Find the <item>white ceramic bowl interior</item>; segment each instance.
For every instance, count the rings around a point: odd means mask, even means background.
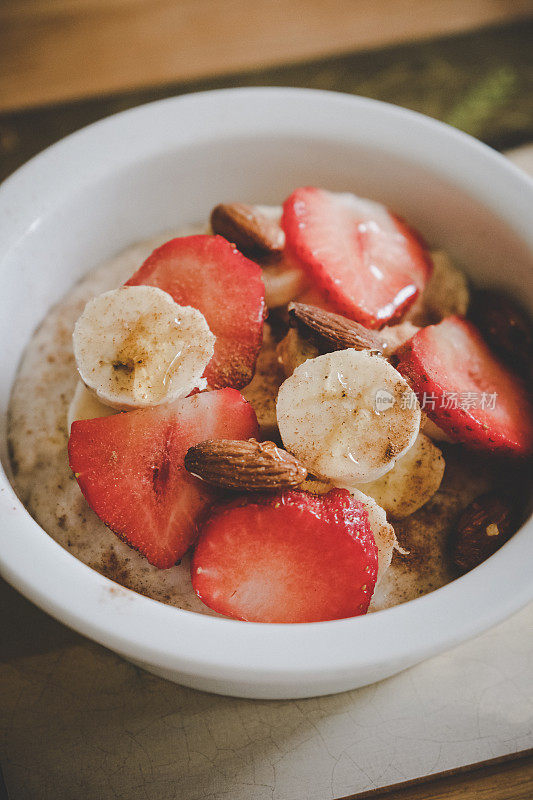
[[[509,287],[533,308],[531,207],[533,184],[499,155],[465,135],[420,115],[370,100],[331,93],[289,89],[241,89],[192,95],[154,103],[111,117],[70,136],[28,163],[0,188],[0,363],[1,459],[7,474],[6,411],[11,387],[23,349],[45,312],[88,270],[131,243],[165,229],[202,220],[217,202],[236,200],[278,204],[295,186],[313,184],[381,199],[423,232],[431,244],[442,247],[461,262],[477,282]],[[300,697],[341,691],[381,679],[470,637],[505,618],[533,597],[530,574],[533,555],[532,525],[523,529],[497,554],[466,576],[427,596],[395,608],[360,618],[300,625],[262,625],[208,617],[168,607],[123,588],[96,573],[58,546],[24,510],[3,473],[0,477],[0,561],[3,576],[30,599],[68,625],[161,676],[201,689],[240,696],[271,698]]]

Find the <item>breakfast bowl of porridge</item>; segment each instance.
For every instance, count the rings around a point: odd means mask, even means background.
[[[469,638],[504,619],[533,598],[529,564],[533,554],[529,496],[533,439],[532,373],[533,237],[528,219],[533,184],[502,157],[469,137],[417,114],[363,98],[296,89],[241,89],[171,98],[111,117],[74,134],[33,159],[0,187],[1,385],[0,565],[3,576],[28,598],[66,624],[158,675],[203,690],[248,697],[287,698],[338,692],[379,680]]]

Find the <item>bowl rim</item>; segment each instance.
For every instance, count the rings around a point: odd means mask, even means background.
[[[122,587],[79,561],[53,540],[28,514],[0,467],[0,571],[7,581],[33,602],[74,629],[124,655],[160,667],[223,680],[227,678],[273,684],[287,679],[319,682],[388,663],[399,668],[446,649],[502,621],[533,598],[529,564],[533,558],[533,522],[529,522],[493,557],[462,577],[425,596],[367,616],[316,623],[277,624],[251,623],[203,615],[169,606]],[[255,113],[267,124],[266,114],[275,111],[273,124],[281,125],[289,104],[303,113],[291,115],[292,130],[317,115],[317,127],[321,134],[346,138],[349,119],[362,114],[379,137],[382,126],[397,125],[398,134],[415,137],[410,147],[419,146],[422,161],[440,142],[445,146],[450,170],[456,179],[486,201],[486,194],[498,180],[498,204],[491,207],[533,250],[533,238],[526,215],[527,193],[533,201],[533,182],[507,159],[467,134],[418,113],[375,100],[335,92],[278,87],[250,87],[188,94],[148,103],[98,121],[57,142],[22,166],[0,186],[0,222],[6,211],[10,225],[0,223],[0,238],[10,248],[35,220],[39,201],[26,199],[34,177],[58,187],[57,164],[69,176],[85,157],[86,147],[102,148],[132,121],[149,128],[156,116],[185,117],[200,131],[208,112],[212,119],[231,108],[241,120]],[[108,154],[102,169],[113,169],[113,157]],[[220,123],[226,136],[231,128],[225,117]],[[512,593],[502,576],[513,576]],[[510,219],[510,209],[517,211],[516,218]]]

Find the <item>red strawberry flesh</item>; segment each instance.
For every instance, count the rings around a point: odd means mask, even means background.
[[[153,285],[169,293],[179,305],[196,307],[203,313],[212,332],[216,337],[214,354],[204,373],[210,388],[244,387],[251,381],[262,340],[263,322],[265,314],[264,286],[260,267],[242,255],[235,247],[220,236],[198,235],[173,239],[156,249],[133,276],[127,281],[126,285]]]
[[[214,610],[227,616],[247,621],[281,623],[308,622],[345,618],[366,613],[375,585],[378,563],[377,549],[364,504],[355,501],[346,490],[334,489],[327,494],[319,496],[300,491],[287,491],[274,496],[258,496],[217,508],[203,526],[190,568],[194,589],[203,602]]]
[[[396,352],[399,362],[397,368],[409,382],[418,396],[427,415],[452,438],[473,448],[496,452],[505,455],[527,456],[533,452],[533,413],[530,399],[520,378],[505,367],[492,353],[473,324],[455,315],[437,324],[421,329]]]
[[[258,435],[257,419],[252,408],[236,390],[225,389],[200,394],[165,405],[123,413],[104,418],[77,421],[72,424],[69,442],[69,462],[87,502],[105,524],[132,547],[140,551],[150,563],[160,568],[168,568],[174,565],[192,544],[197,534],[197,526],[215,497],[213,489],[189,474],[184,467],[184,455],[190,447],[209,438],[245,439]]]
[[[304,270],[328,307],[370,328],[378,328],[401,317],[423,289],[432,269],[430,258],[418,235],[380,204],[351,195],[334,193],[314,187],[304,187],[296,190],[284,203],[282,224],[286,237],[286,251]]]

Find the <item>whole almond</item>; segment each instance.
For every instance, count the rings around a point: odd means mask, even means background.
[[[496,290],[480,290],[473,295],[470,311],[470,316],[491,348],[510,366],[515,368],[527,381],[533,377],[533,324],[526,311],[521,308],[517,303],[506,295]]]
[[[272,442],[260,442],[253,439],[247,441],[233,440],[207,440],[189,449],[185,457],[185,467],[190,473],[207,482],[220,487],[243,491],[274,491],[297,486],[307,478],[307,471],[292,455],[277,446]]]
[[[383,353],[386,346],[384,340],[375,332],[368,329],[362,325],[341,315],[326,311],[315,306],[294,302],[289,305],[289,314],[292,325],[296,327],[303,338],[310,338],[315,341],[321,350],[326,352],[351,348],[359,350],[367,349]]]
[[[254,258],[276,257],[280,255],[284,245],[284,234],[278,221],[261,213],[253,206],[241,203],[216,205],[211,214],[211,226],[214,233],[221,235],[236,246],[244,255]]]
[[[462,573],[469,571],[480,564],[494,553],[512,536],[516,529],[515,516],[512,506],[508,500],[493,493],[489,493],[479,497],[466,507],[458,521],[453,549],[453,561]]]

